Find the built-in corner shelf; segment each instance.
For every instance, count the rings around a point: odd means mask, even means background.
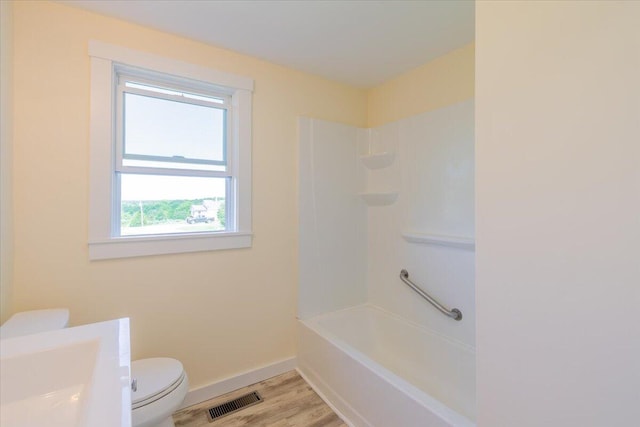
[[[370,206],[384,206],[393,204],[396,200],[398,196],[398,191],[390,191],[388,192],[370,192],[360,193],[359,196]]]
[[[411,232],[406,232],[402,232],[402,237],[408,242],[422,244],[428,244],[452,247],[468,250],[475,251],[475,239],[466,237],[440,235]]]
[[[368,169],[378,169],[390,166],[393,162],[395,158],[395,152],[379,152],[381,153],[376,153],[359,156],[362,162]]]

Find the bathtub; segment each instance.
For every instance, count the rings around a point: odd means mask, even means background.
[[[326,402],[351,426],[408,427],[474,426],[475,412],[475,353],[473,348],[449,339],[372,305],[364,305],[320,315],[310,319],[298,322],[298,371]]]

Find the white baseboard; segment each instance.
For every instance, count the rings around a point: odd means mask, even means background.
[[[371,427],[371,425],[346,402],[315,374],[311,369],[306,369],[304,373],[299,366],[295,369],[300,375],[311,387],[315,392],[338,416],[346,424],[350,427],[365,426]],[[342,410],[337,407],[334,402],[341,406]],[[346,413],[350,414],[347,417]]]
[[[297,360],[295,356],[266,366],[249,371],[212,383],[208,385],[196,388],[189,391],[182,405],[179,410],[222,395],[227,393],[265,380],[292,370],[296,369],[297,365]]]

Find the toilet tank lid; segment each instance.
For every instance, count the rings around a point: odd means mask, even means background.
[[[15,314],[4,323],[0,328],[0,339],[9,338],[66,328],[69,320],[69,309],[44,309],[42,310],[36,310],[20,312]]]
[[[136,380],[137,390],[132,393],[132,402],[134,405],[161,393],[170,387],[183,376],[183,366],[181,362],[175,359],[169,358],[149,358],[133,361],[131,365],[131,377]]]

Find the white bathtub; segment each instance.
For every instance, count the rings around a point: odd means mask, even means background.
[[[475,412],[475,353],[473,348],[451,340],[371,305],[366,305],[321,315],[298,323],[298,370],[322,397],[352,426],[409,427],[474,426]]]

